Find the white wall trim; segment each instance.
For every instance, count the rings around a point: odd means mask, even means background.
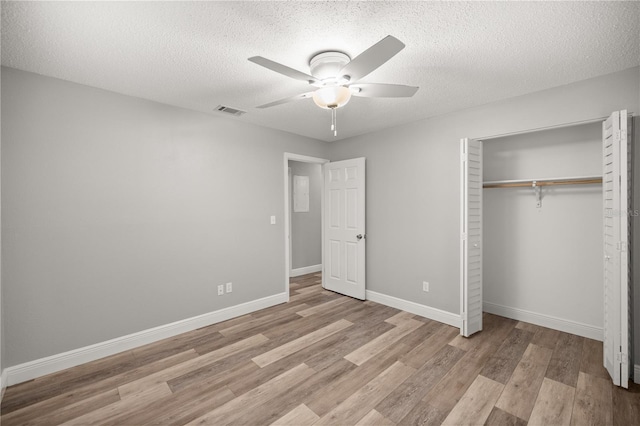
[[[7,369],[5,369],[1,371],[0,376],[0,404],[7,386]]]
[[[369,290],[366,290],[366,299],[378,303],[418,315],[459,328],[461,325],[461,319],[459,314],[457,314],[424,305],[398,298]]]
[[[2,386],[9,386],[92,361],[124,351],[210,325],[276,305],[287,302],[289,298],[288,292],[274,295],[178,321],[88,346],[10,367],[4,370],[3,375]]]
[[[549,315],[537,313],[517,308],[509,307],[484,301],[483,306],[483,311],[493,314],[557,330],[600,341],[603,341],[604,332],[602,327],[598,327]]]
[[[322,266],[323,265],[320,264],[316,265],[312,265],[310,266],[293,269],[290,272],[290,277],[297,277],[303,275],[322,271]]]
[[[640,384],[640,365],[636,364],[635,366],[634,364],[634,381],[636,384]]]

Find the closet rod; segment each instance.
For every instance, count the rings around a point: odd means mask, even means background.
[[[565,185],[602,184],[602,176],[586,176],[588,177],[557,178],[518,180],[489,181],[483,183],[483,188],[496,188],[519,187],[533,187]]]

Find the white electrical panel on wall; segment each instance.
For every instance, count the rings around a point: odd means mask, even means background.
[[[309,212],[309,176],[301,176],[293,175],[293,212]]]

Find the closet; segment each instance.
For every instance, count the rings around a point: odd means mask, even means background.
[[[483,311],[603,341],[605,364],[615,384],[626,386],[629,374],[629,235],[630,165],[629,144],[631,127],[626,111],[619,111],[605,119],[479,140],[463,139],[461,145],[461,334],[468,336],[482,329]]]

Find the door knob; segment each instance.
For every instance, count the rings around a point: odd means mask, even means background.
[[[356,236],[356,237],[358,241],[364,238],[364,235],[363,234],[359,234],[357,235]]]

